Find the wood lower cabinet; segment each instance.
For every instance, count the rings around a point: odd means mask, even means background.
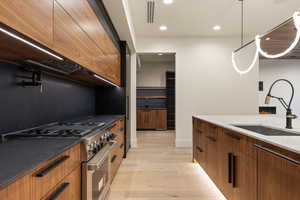
[[[300,189],[299,185],[300,179],[300,155],[295,153],[280,149],[280,148],[246,136],[236,132],[219,127],[215,125],[193,117],[193,159],[198,162],[228,200],[280,200],[284,199],[291,200],[298,200],[300,196]]]
[[[116,141],[116,145],[112,151],[110,155],[110,159],[111,164],[110,175],[112,179],[113,180],[121,164],[124,157],[125,149],[125,132],[124,125],[125,127],[124,120],[125,119],[121,119],[114,123],[112,130],[111,130],[114,135],[115,133],[116,138],[114,140]]]
[[[10,185],[6,188],[0,191],[0,199],[3,200],[32,200],[31,197],[31,192],[30,176],[24,176],[24,177],[14,183]]]
[[[0,0],[0,22],[35,40],[38,42],[51,48],[53,41],[53,0]]]
[[[0,191],[0,200],[47,200],[51,199],[62,200],[81,200],[81,156],[80,145],[78,145],[52,159],[42,164],[35,169],[30,173],[21,178]],[[57,198],[49,198],[55,196],[53,195],[58,195]]]
[[[166,130],[167,128],[167,110],[156,110],[146,109],[144,110],[137,110],[137,129],[147,129],[152,130],[150,129],[162,130]]]
[[[73,171],[59,183],[58,183],[54,189],[49,192],[43,200],[55,199],[56,200],[81,200],[81,167],[78,167]]]
[[[276,152],[272,150],[270,153],[268,148],[264,149],[258,148],[258,200],[280,200],[284,199],[289,200],[298,200],[300,197],[300,185],[299,187],[300,179],[300,160],[294,160],[298,163],[296,163],[280,156],[282,152]]]

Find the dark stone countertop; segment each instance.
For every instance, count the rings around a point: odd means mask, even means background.
[[[55,157],[60,154],[69,149],[80,143],[83,140],[80,138],[19,138],[15,139],[12,139],[0,144],[0,190],[6,186],[32,171],[34,169],[40,164]],[[96,131],[98,132],[105,129],[112,125],[114,122],[125,117],[122,115],[101,115],[99,116],[95,116],[96,119],[100,121],[106,122],[106,125]]]

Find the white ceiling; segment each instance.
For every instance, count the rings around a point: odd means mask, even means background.
[[[181,37],[204,36],[235,36],[240,34],[240,15],[241,17],[240,2],[237,0],[174,0],[173,5],[166,5],[161,2],[164,0],[155,0],[156,4],[155,13],[154,24],[146,24],[146,0],[128,0],[131,12],[135,34],[139,37]],[[300,12],[300,0],[244,0],[245,10],[245,31],[247,35],[252,36],[258,33],[262,33],[277,25],[292,15],[294,11],[299,10]],[[168,30],[164,32],[159,31],[159,27],[161,24],[168,25]],[[222,30],[218,32],[213,31],[212,27],[217,24],[222,26]]]

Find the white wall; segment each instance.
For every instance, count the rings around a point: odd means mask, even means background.
[[[175,67],[174,63],[170,62],[143,62],[141,66],[137,71],[137,87],[166,87],[166,71],[175,71]]]
[[[192,115],[199,114],[256,114],[258,111],[258,95],[257,91],[258,71],[258,66],[247,75],[241,76],[234,71],[231,62],[231,54],[232,50],[239,46],[239,38],[144,38],[137,38],[137,52],[142,53],[163,52],[176,53],[176,146],[191,146],[192,142]],[[244,59],[242,64],[246,63],[250,63],[253,55],[249,49],[248,55]]]
[[[268,91],[271,84],[276,80],[282,78],[290,80],[293,84],[295,88],[295,95],[292,106],[293,111],[296,115],[300,116],[300,104],[298,103],[300,100],[300,60],[260,60],[259,73],[259,80],[264,81],[264,91],[259,93],[259,101],[260,105],[264,105],[264,99]],[[283,82],[281,82],[274,86],[271,94],[275,96],[283,97],[287,102],[289,101],[291,92],[289,85]],[[270,106],[277,106],[277,116],[284,116],[286,111],[280,103],[276,99],[272,99]]]

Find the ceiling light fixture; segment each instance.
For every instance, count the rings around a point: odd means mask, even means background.
[[[161,31],[165,31],[169,28],[167,26],[163,25],[161,25],[160,28]]]
[[[292,18],[297,31],[297,33],[293,43],[290,45],[291,46],[281,53],[275,55],[271,55],[266,52],[263,51],[261,47],[261,38],[265,36],[263,36],[257,35],[253,41],[246,43],[248,44],[243,45],[243,33],[242,36],[241,43],[241,47],[233,52],[232,55],[232,63],[235,70],[240,74],[245,74],[249,72],[254,66],[260,54],[265,57],[273,59],[282,57],[286,55],[294,49],[297,45],[300,40],[300,12],[296,12],[295,11]],[[253,43],[254,42],[255,42],[256,48],[256,53],[252,62],[248,69],[243,71],[239,70],[236,64],[235,59],[235,53],[242,49],[243,48]],[[277,27],[287,23],[290,19],[278,26]],[[269,37],[265,39],[268,40],[272,40]],[[242,24],[242,34],[243,32],[243,23]],[[242,0],[238,0],[242,2],[244,1]],[[243,13],[243,9],[242,10],[242,15]],[[243,22],[243,17],[242,16],[242,20]],[[243,3],[242,6],[243,7]]]
[[[235,59],[235,52],[232,53],[232,63],[235,70],[241,75],[246,74],[252,70],[255,65],[259,55],[259,53],[257,49],[256,50],[253,61],[252,62],[249,67],[245,70],[240,70],[237,66]]]
[[[257,46],[256,49],[254,57],[249,67],[245,70],[240,70],[237,65],[235,59],[235,55],[237,51],[232,52],[232,54],[231,58],[233,66],[236,72],[237,72],[241,75],[246,74],[251,71],[254,67],[257,61],[259,56],[259,52]],[[237,0],[241,2],[241,48],[243,47],[244,43],[244,0]]]
[[[261,45],[261,36],[257,35],[255,38],[255,42],[257,47],[260,54],[267,58],[271,58],[272,59],[282,57],[286,55],[292,50],[296,47],[300,39],[300,16],[299,18],[300,12],[295,12],[293,15],[294,24],[297,30],[297,33],[295,38],[293,42],[290,46],[290,47],[286,49],[286,50],[281,53],[274,55],[269,54],[262,50]]]
[[[31,46],[47,54],[60,60],[64,60],[63,58],[59,56],[54,54],[47,50],[36,45],[29,41],[22,38],[17,35],[6,30],[2,28],[0,28],[0,31],[6,34],[7,35],[8,35]]]
[[[120,87],[119,86],[112,82],[107,80],[96,74],[93,75],[93,76],[103,81],[112,85],[116,87]]]
[[[164,4],[167,4],[168,5],[173,3],[173,0],[163,0]]]
[[[221,30],[221,26],[219,25],[215,25],[214,27],[213,25],[213,30],[217,31]]]

